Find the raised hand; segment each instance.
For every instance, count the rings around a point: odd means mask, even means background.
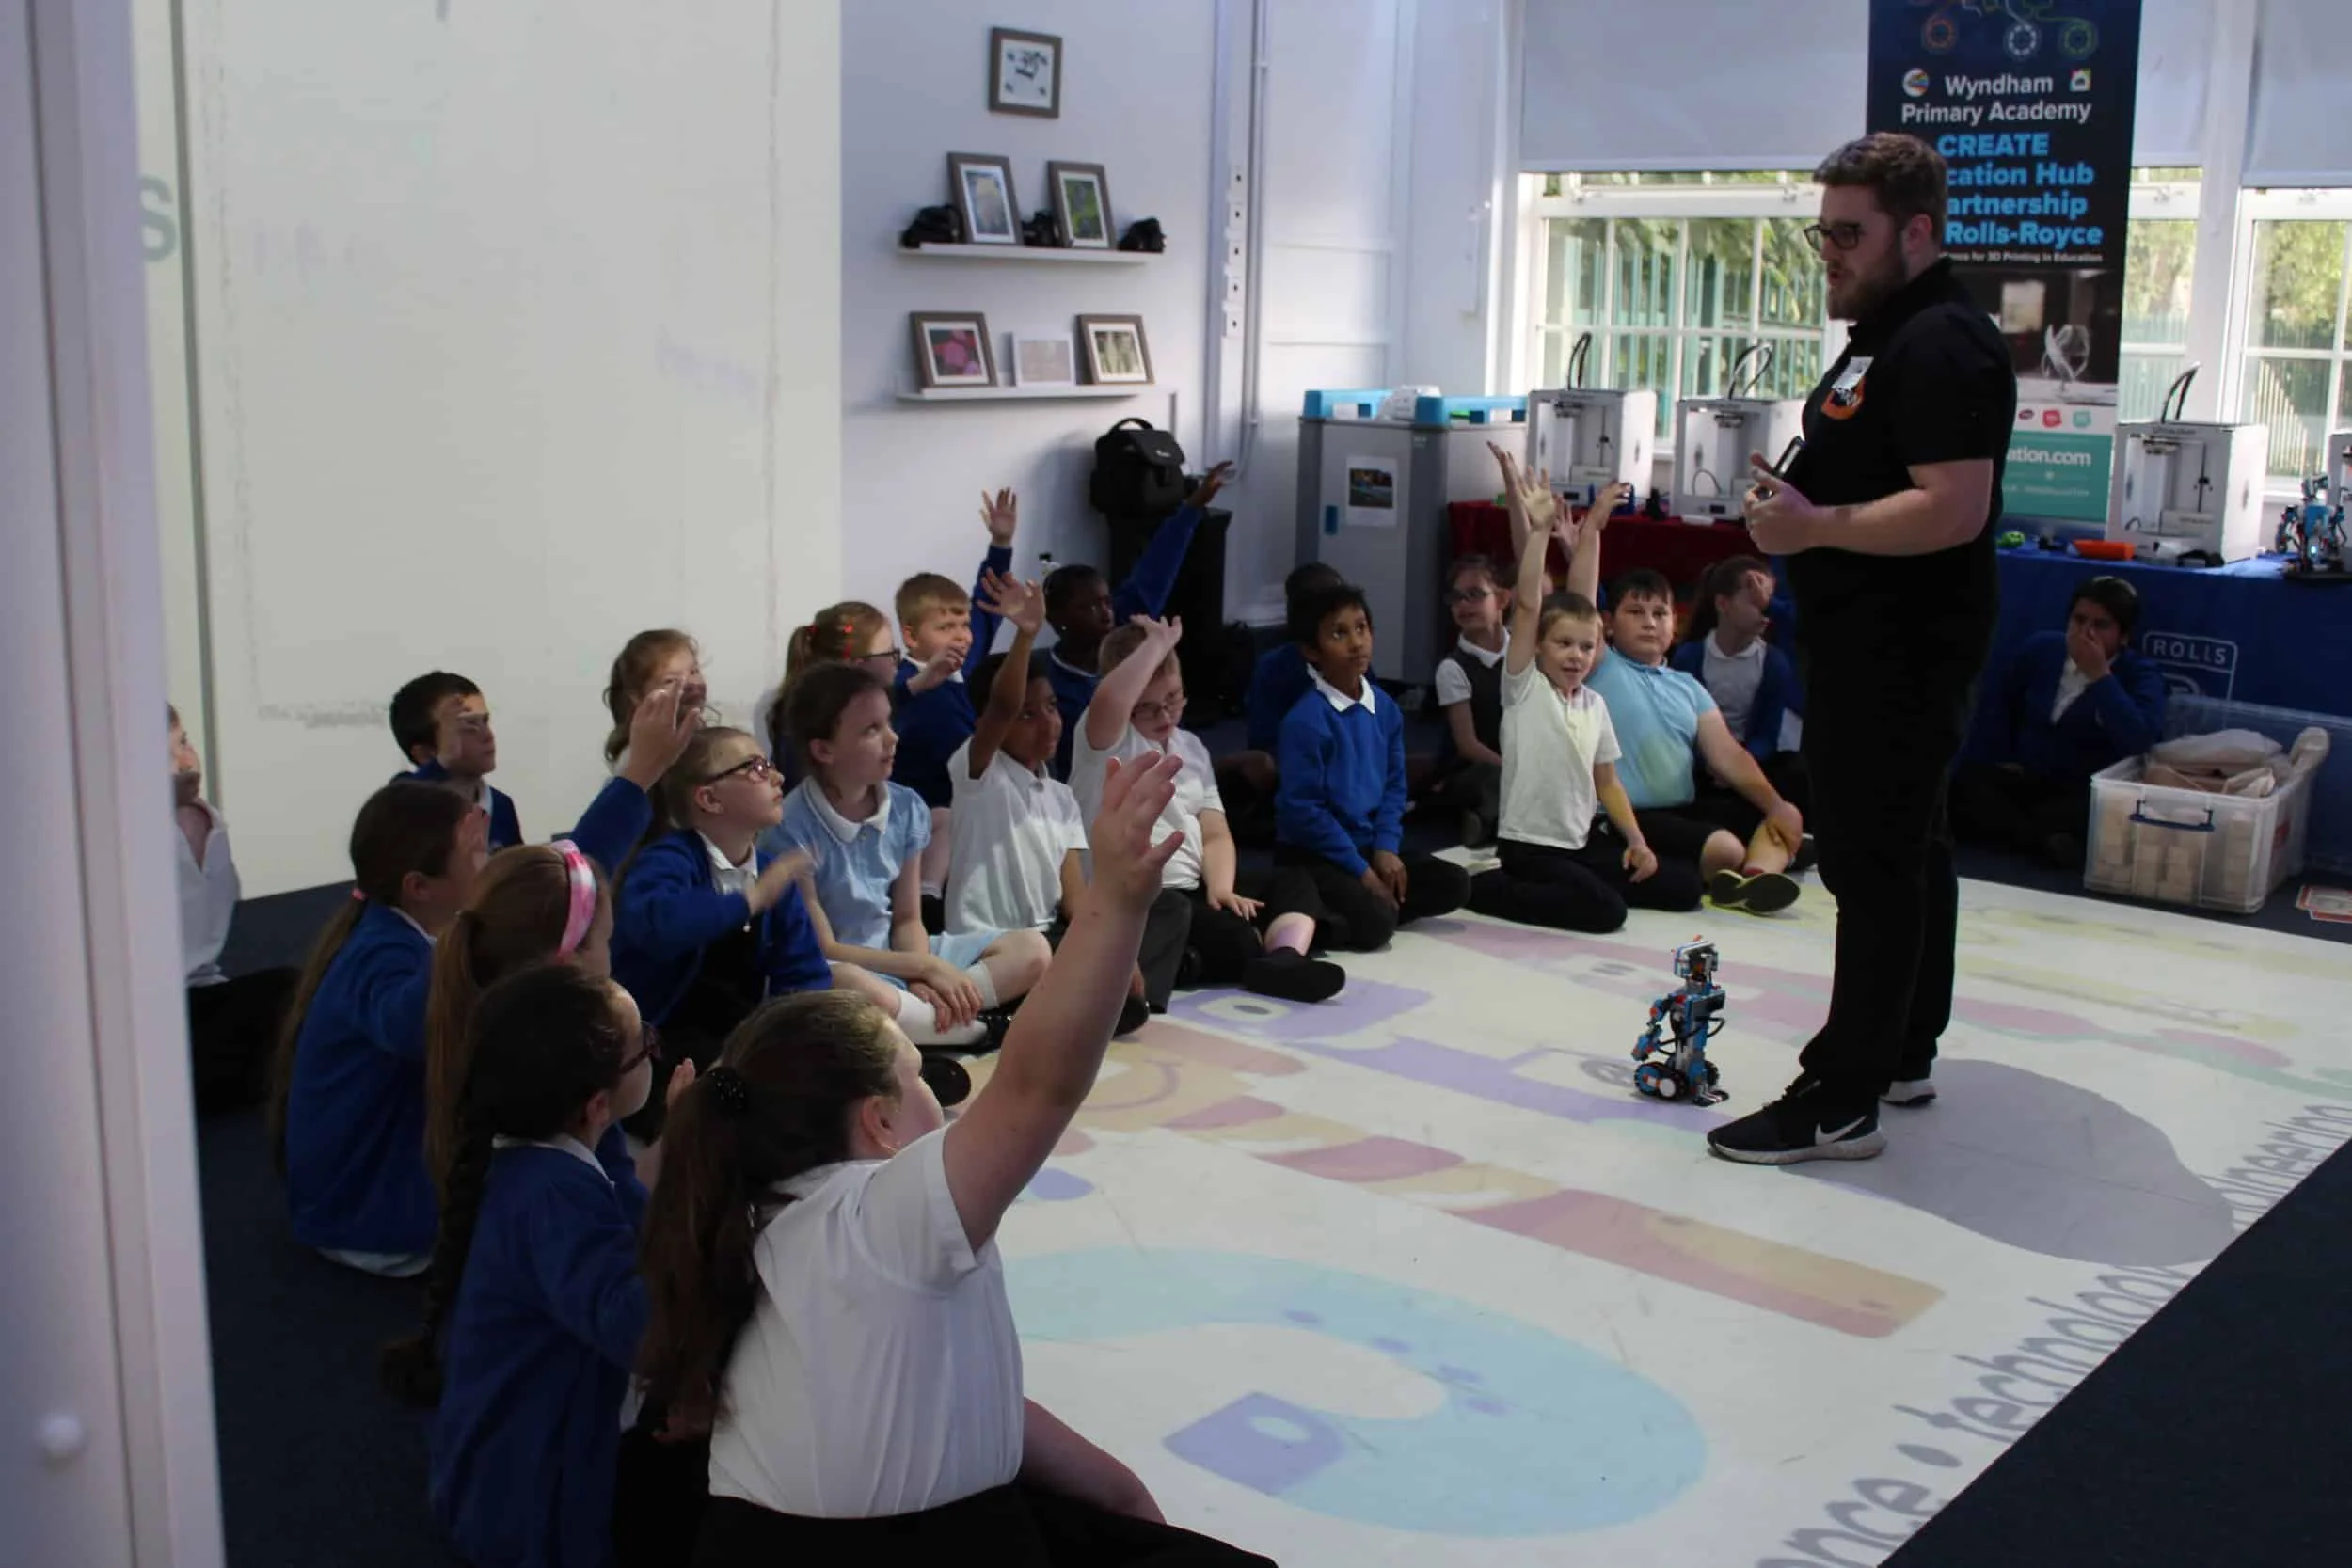
[[[962,667],[962,659],[951,647],[943,649],[928,659],[907,682],[910,693],[919,695],[942,685]]]
[[[1175,649],[1181,641],[1183,634],[1182,618],[1171,618],[1165,621],[1151,616],[1139,614],[1132,618],[1130,624],[1143,629],[1147,637],[1147,642],[1157,643],[1162,657]]]
[[[1236,467],[1231,460],[1215,465],[1204,476],[1188,499],[1186,503],[1197,509],[1204,509],[1210,505],[1224,484],[1230,481]]]
[[[1020,631],[1035,636],[1044,624],[1044,599],[1041,585],[1035,581],[1025,582],[1009,574],[1000,574],[992,570],[984,573],[979,609],[1010,623]]]
[[[1168,754],[1131,763],[1110,762],[1104,785],[1102,806],[1089,833],[1093,873],[1089,886],[1104,895],[1140,911],[1161,892],[1163,868],[1183,843],[1182,834],[1172,834],[1155,844],[1152,837],[1160,815],[1173,797],[1175,781],[1183,765],[1180,756]]]
[[[700,708],[683,705],[684,689],[676,680],[669,680],[651,690],[639,702],[629,725],[628,776],[649,790],[679,758],[703,722]]]
[[[981,515],[993,545],[999,547],[1010,547],[1017,531],[1017,495],[1010,487],[999,489],[993,498],[983,490]]]

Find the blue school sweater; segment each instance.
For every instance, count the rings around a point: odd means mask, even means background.
[[[2049,630],[2026,638],[1985,691],[1982,733],[1994,763],[2015,762],[2033,777],[2056,781],[2080,782],[2121,760],[2144,753],[2161,740],[2168,688],[2161,671],[2128,646],[2118,655],[2107,677],[2088,686],[2055,722],[2050,717],[2061,678],[2072,658],[2063,633]]]
[[[653,804],[644,790],[628,780],[617,777],[607,780],[568,836],[577,847],[603,869],[609,879],[616,876],[653,823]]]
[[[753,919],[744,894],[719,892],[708,848],[699,833],[684,829],[656,839],[639,853],[618,888],[612,949],[613,978],[628,990],[648,1022],[664,1022],[698,977],[706,947],[751,921],[756,926],[758,948],[770,995],[831,988],[831,972],[797,888]],[[763,869],[773,857],[755,850],[755,864]]]
[[[492,852],[525,843],[519,825],[517,814],[511,798],[485,782],[487,792],[489,819],[487,847]],[[451,776],[437,760],[426,764],[406,774],[395,776],[395,781],[404,778],[423,783],[448,783]]]
[[[649,1312],[638,1267],[639,1222],[646,1197],[632,1170],[617,1175],[602,1158],[593,1164],[571,1148],[517,1144],[494,1153],[467,1263],[442,1342],[443,1389],[430,1430],[429,1498],[436,1519],[472,1568],[606,1568],[612,1560],[612,1518],[623,1401]]]
[[[972,590],[971,645],[958,675],[921,694],[909,692],[908,683],[922,668],[912,659],[902,659],[893,683],[893,722],[899,738],[893,767],[893,780],[915,790],[930,807],[946,808],[951,805],[951,784],[947,769],[948,758],[975,733],[977,715],[970,687],[992,650],[1001,619],[980,609],[987,573],[1009,573],[1013,557],[1009,547],[990,547]],[[797,766],[787,782],[798,783]]]
[[[1187,503],[1157,527],[1124,581],[1115,589],[1112,601],[1112,626],[1122,626],[1137,615],[1161,615],[1203,515],[1200,510]],[[1066,664],[1057,657],[1048,660],[1049,677],[1063,721],[1063,730],[1052,768],[1053,777],[1066,782],[1070,775],[1074,738],[1099,682],[1099,672]],[[1214,635],[1215,627],[1195,628],[1200,635]]]
[[[299,1029],[286,1122],[286,1188],[294,1234],[303,1244],[320,1249],[393,1254],[429,1253],[438,1228],[437,1204],[423,1159],[425,1018],[433,943],[397,910],[370,901],[324,975]]]
[[[1310,851],[1360,877],[1373,851],[1398,852],[1406,795],[1402,708],[1393,698],[1377,690],[1367,677],[1364,700],[1337,709],[1319,684],[1298,700],[1282,721],[1277,756],[1280,772],[1276,800],[1277,844]]]
[[[1281,723],[1297,700],[1312,688],[1312,673],[1298,644],[1286,641],[1258,656],[1244,700],[1248,749],[1271,753],[1279,750]]]
[[[1780,738],[1784,715],[1789,710],[1798,687],[1792,661],[1782,649],[1766,643],[1761,676],[1750,708],[1744,733],[1737,738],[1760,764],[1781,751]],[[1679,643],[1669,653],[1668,665],[1704,683],[1705,637]]]

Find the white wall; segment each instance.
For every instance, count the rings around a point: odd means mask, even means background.
[[[702,639],[715,702],[742,715],[780,665],[786,628],[839,591],[839,295],[841,77],[835,0],[752,8],[707,0],[655,8],[612,0],[342,8],[283,0],[183,0],[190,176],[182,208],[192,263],[216,754],[209,761],[252,895],[346,877],[343,844],[356,804],[399,765],[384,706],[402,680],[438,665],[480,681],[499,720],[501,774],[533,837],[566,828],[598,781],[604,720],[597,699],[612,655],[634,629],[676,623]]]
[[[846,593],[888,610],[898,582],[925,568],[968,580],[986,544],[977,510],[981,488],[1011,484],[1023,494],[1019,569],[1028,575],[1041,548],[1064,562],[1107,562],[1104,527],[1085,498],[1094,437],[1127,414],[1175,428],[1197,469],[1216,459],[1201,430],[1207,315],[1216,8],[1206,0],[1034,0],[1008,11],[956,0],[856,0],[845,8],[843,39],[841,319]],[[1116,227],[1156,215],[1168,234],[1168,253],[1139,267],[920,260],[898,253],[898,236],[919,208],[947,200],[946,155],[959,151],[1008,155],[1024,214],[1051,205],[1043,171],[1049,159],[1104,165]],[[914,378],[907,315],[914,310],[981,311],[999,341],[1015,329],[1069,331],[1079,313],[1143,314],[1158,385],[1136,400],[902,405],[894,394]],[[989,30],[999,24],[1064,39],[1062,112],[1057,120],[989,113],[985,94]],[[1237,508],[1236,536],[1257,523]]]

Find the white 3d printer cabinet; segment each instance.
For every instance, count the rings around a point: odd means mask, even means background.
[[[2216,565],[2249,558],[2265,547],[2262,511],[2267,467],[2268,429],[2262,425],[2161,421],[2118,425],[2106,538],[2132,544],[2138,560]]]
[[[1531,470],[1549,474],[1553,485],[1578,505],[1591,505],[1602,488],[1621,482],[1632,485],[1636,502],[1651,488],[1659,395],[1653,390],[1624,391],[1570,388],[1529,393],[1527,412],[1529,430],[1526,462]]]
[[[1804,400],[1763,400],[1741,397],[1682,399],[1676,404],[1676,440],[1673,504],[1674,514],[1692,523],[1741,518],[1749,482],[1751,453],[1760,452],[1772,463],[1802,433]]]

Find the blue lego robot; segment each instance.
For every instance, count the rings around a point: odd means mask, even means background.
[[[1703,1105],[1717,1103],[1727,1097],[1718,1085],[1718,1070],[1706,1055],[1707,1042],[1723,1028],[1725,996],[1716,979],[1719,954],[1711,942],[1696,941],[1675,950],[1674,974],[1685,983],[1652,1004],[1646,1024],[1634,1045],[1635,1085],[1643,1094],[1665,1100],[1687,1099]]]
[[[2346,575],[2344,509],[2340,501],[2330,508],[2326,498],[2327,482],[2319,477],[2302,480],[2300,503],[2285,508],[2272,548],[2290,557],[2284,569],[2288,578],[2300,580],[2341,579]]]

